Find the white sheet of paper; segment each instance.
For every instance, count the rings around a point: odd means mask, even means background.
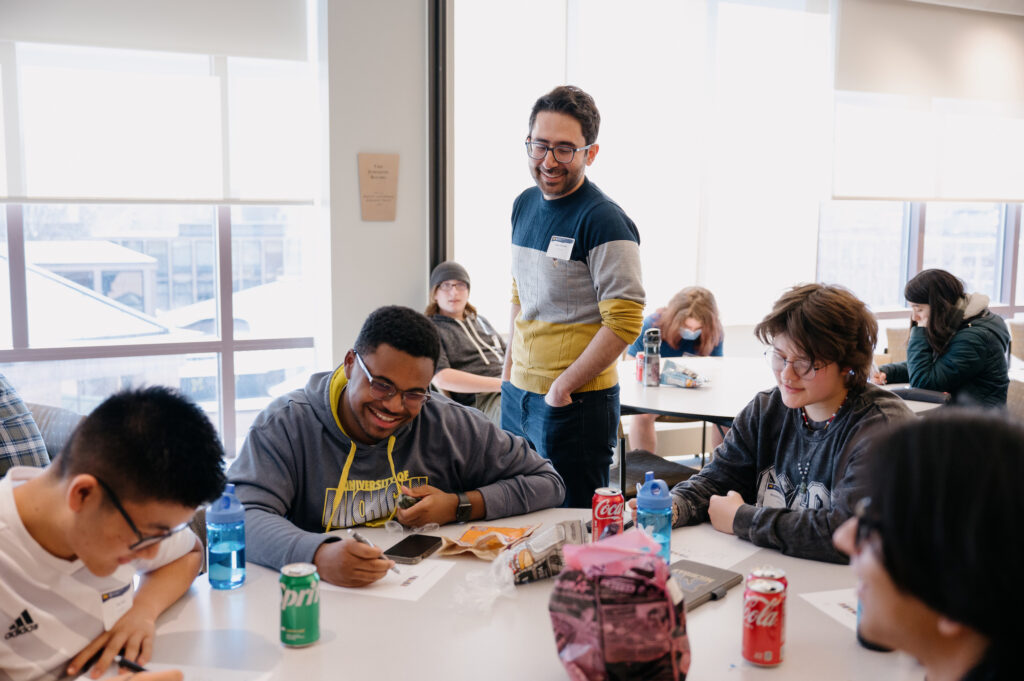
[[[800,594],[804,599],[814,606],[851,630],[856,632],[856,624],[857,598],[854,587],[837,590]]]
[[[686,559],[726,569],[748,558],[760,550],[760,547],[733,535],[715,531],[707,531],[707,528],[692,528],[697,531],[673,531],[671,550],[673,560]]]
[[[182,671],[184,678],[188,681],[267,681],[271,676],[270,672],[257,674],[250,670],[235,670],[219,668],[209,668],[170,664],[154,663],[145,664],[147,671],[161,671],[175,669]],[[99,679],[107,679],[116,677],[127,672],[113,666]],[[87,672],[78,677],[77,681],[93,681]]]
[[[385,577],[365,587],[351,588],[337,586],[321,581],[321,590],[348,592],[409,601],[419,600],[432,587],[453,567],[454,563],[450,560],[434,559],[429,558],[413,565],[398,565],[401,574],[397,575],[390,569]]]

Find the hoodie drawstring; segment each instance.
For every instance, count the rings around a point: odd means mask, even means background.
[[[356,443],[352,440],[350,451],[342,470],[331,511],[326,524],[325,534],[331,531],[333,520],[337,512],[347,484],[350,468],[353,462],[356,450]],[[392,454],[395,443],[395,438],[392,434],[389,438],[387,449],[387,455],[392,477],[395,482],[396,492],[394,498],[395,503],[393,509],[388,517],[364,523],[371,527],[381,526],[393,518],[398,507],[397,502],[400,487],[395,468]],[[339,529],[345,526],[339,518]]]

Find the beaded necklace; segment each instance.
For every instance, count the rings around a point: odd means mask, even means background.
[[[798,472],[800,473],[801,478],[797,492],[800,499],[800,506],[806,509],[809,505],[809,496],[806,478],[809,472],[810,461],[803,463],[797,463]],[[825,431],[828,428],[845,405],[849,396],[849,390],[842,402],[836,410],[825,423],[824,427],[819,430]],[[805,408],[801,406],[800,410],[805,427],[813,433],[815,429],[811,427]]]
[[[819,430],[825,430],[828,428],[845,405],[849,396],[849,392],[847,392],[842,402],[836,410],[825,422],[825,425]],[[807,415],[805,408],[801,406],[800,411],[805,427],[809,430],[814,431],[815,429],[810,425],[810,421]]]

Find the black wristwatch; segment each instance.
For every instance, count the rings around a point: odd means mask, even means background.
[[[471,518],[472,512],[472,505],[466,493],[461,491],[456,493],[458,498],[458,504],[455,517],[455,522],[460,523],[468,522]]]

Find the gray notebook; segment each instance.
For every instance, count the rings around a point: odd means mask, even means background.
[[[716,600],[724,598],[728,590],[742,582],[744,577],[739,573],[688,560],[679,560],[670,565],[671,572],[673,577],[682,590],[685,596],[686,610],[690,611],[709,600]]]

